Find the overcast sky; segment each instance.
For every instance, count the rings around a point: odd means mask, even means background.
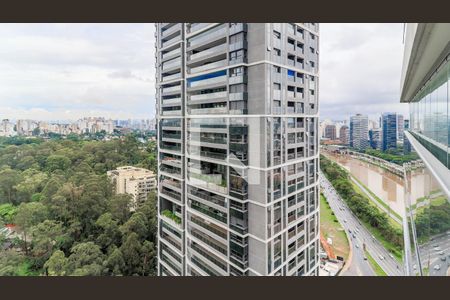
[[[155,109],[154,42],[154,24],[0,24],[0,119],[6,118],[15,119],[23,118],[57,120],[75,119],[85,116],[102,116],[114,118],[153,118]],[[402,54],[402,24],[321,24],[320,73],[320,101],[321,117],[339,120],[358,112],[368,114],[373,118],[386,110],[407,113],[407,106],[398,103]]]

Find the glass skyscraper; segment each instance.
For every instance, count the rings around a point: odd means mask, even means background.
[[[421,158],[421,162],[416,162],[405,165],[406,189],[406,211],[407,215],[404,226],[405,237],[406,265],[407,272],[412,275],[449,275],[450,247],[450,122],[449,114],[450,110],[450,24],[429,23],[425,24],[407,24],[405,39],[405,49],[402,76],[402,83],[401,102],[407,102],[410,106],[409,130],[405,132],[405,136]]]
[[[382,137],[382,150],[385,151],[389,149],[395,149],[397,146],[397,114],[395,113],[383,113],[381,117]]]

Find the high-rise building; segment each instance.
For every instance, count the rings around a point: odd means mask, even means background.
[[[395,149],[397,146],[397,114],[395,113],[383,113],[381,117],[382,133],[382,150],[385,151],[389,149]]]
[[[331,140],[336,140],[336,126],[334,125],[327,125],[326,124],[324,137]]]
[[[156,58],[159,179],[158,192],[158,275],[318,275],[319,248],[318,123],[318,23],[158,23],[156,27]]]
[[[435,276],[449,275],[447,261],[445,257],[450,241],[450,180],[450,45],[450,23],[412,23],[406,25],[403,67],[401,81],[401,102],[409,103],[410,113],[409,130],[404,132],[406,137],[423,162],[423,167],[419,164],[406,164],[405,178],[406,190],[406,218],[404,223],[406,272],[412,275],[430,275]]]
[[[403,115],[399,114],[397,114],[397,140],[401,142],[403,142],[404,132],[404,119]]]
[[[139,205],[147,199],[148,195],[151,191],[156,189],[156,178],[155,174],[151,171],[143,168],[139,168],[130,166],[124,166],[107,172],[107,175],[110,179],[113,184],[114,192],[117,194],[128,194],[132,196],[132,206],[129,208],[134,211]]]
[[[381,150],[382,148],[382,132],[381,128],[374,128],[369,130],[369,143],[371,148]]]
[[[340,129],[339,138],[343,144],[348,145],[349,143],[350,138],[349,135],[349,127],[345,125],[342,125]]]
[[[368,115],[357,114],[350,117],[350,147],[354,148],[361,151],[365,150],[368,146]]]

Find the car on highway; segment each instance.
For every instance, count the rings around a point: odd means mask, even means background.
[[[390,252],[389,255],[393,260],[394,258],[394,257]]]
[[[351,237],[356,238],[356,235],[354,234],[351,235],[353,236]]]
[[[436,270],[440,270],[440,264],[439,266],[438,264],[434,266],[433,269]]]
[[[437,253],[440,255],[444,255],[444,251],[441,251]]]
[[[367,260],[367,257],[365,256],[362,258],[365,260]]]
[[[343,223],[347,223],[347,219],[342,220],[345,222]]]
[[[384,260],[384,255],[383,257],[380,253],[379,258],[380,260]]]
[[[358,243],[357,245],[356,243],[355,246],[358,250],[359,246]]]
[[[441,257],[440,260],[442,261],[446,261],[446,257],[444,256],[445,257]]]
[[[348,229],[348,232],[351,234],[352,233],[351,229]]]

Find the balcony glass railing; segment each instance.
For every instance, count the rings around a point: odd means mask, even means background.
[[[181,41],[181,35],[179,35],[167,41],[164,41],[162,44],[162,48],[164,48],[177,42]]]
[[[225,114],[229,111],[228,110],[226,106],[219,106],[221,107],[206,108],[190,109],[190,114],[202,115],[207,114]]]
[[[227,222],[227,214],[218,210],[217,210],[197,201],[195,201],[191,200],[191,208],[210,217],[226,224]]]
[[[221,76],[202,80],[198,80],[190,83],[189,87],[199,87],[217,83],[221,83],[225,84],[227,79],[227,76],[225,75]]]
[[[164,99],[162,101],[162,105],[172,105],[170,104],[179,105],[181,104],[181,97],[176,97],[178,98]]]
[[[201,45],[201,44],[210,40],[213,40],[217,38],[221,38],[225,36],[228,29],[224,26],[220,26],[200,34],[188,40],[188,47],[191,47]]]
[[[210,193],[199,190],[191,189],[189,193],[189,194],[197,197],[211,202],[217,205],[224,207],[226,207],[226,205],[225,198],[221,196],[212,194]]]
[[[180,79],[181,77],[181,73],[177,73],[167,76],[162,76],[162,82],[170,81],[171,80]]]
[[[196,217],[192,216],[190,221],[202,227],[216,235],[224,239],[227,239],[227,232],[224,230],[219,230],[210,225],[212,223],[206,223],[200,219]]]
[[[222,44],[222,45],[215,46],[203,51],[190,55],[188,62],[194,60],[209,56],[213,54],[220,54],[226,51],[227,50],[227,46],[226,44]]]
[[[226,59],[225,60],[221,60],[216,62],[207,64],[200,66],[192,68],[190,68],[190,72],[191,74],[208,70],[215,68],[219,68],[222,67],[227,66],[228,63]]]
[[[181,115],[181,110],[166,110],[164,111],[163,109],[162,114],[165,116],[176,116]]]
[[[193,95],[189,96],[189,100],[192,101],[211,100],[217,99],[219,98],[223,98],[227,96],[227,92],[225,91],[221,91],[223,92],[218,92],[202,94]]]
[[[176,86],[164,88],[163,87],[162,92],[163,94],[167,93],[176,92],[181,92],[181,85],[178,85]]]
[[[164,71],[171,68],[176,67],[180,67],[181,69],[181,60],[180,58],[176,58],[176,59],[168,61],[169,62],[164,62],[162,65],[162,70]]]
[[[177,48],[177,49],[172,50],[168,52],[162,54],[162,59],[165,59],[173,56],[180,55],[181,53],[181,48]]]
[[[188,33],[193,33],[206,27],[210,25],[212,23],[191,23],[188,30]]]

